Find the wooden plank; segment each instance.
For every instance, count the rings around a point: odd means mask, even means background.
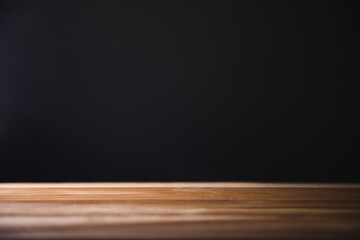
[[[0,239],[27,239],[31,238],[46,239],[191,239],[360,239],[360,184],[304,184],[218,183],[45,183],[0,183]]]
[[[360,188],[360,184],[351,183],[282,183],[269,183],[245,182],[194,182],[190,183],[186,182],[148,182],[144,183],[128,182],[123,183],[115,182],[104,182],[81,183],[75,183],[1,183],[0,188],[113,188],[117,187],[126,188],[130,187],[134,188],[151,187],[210,187],[231,188],[231,187],[242,188],[309,188]]]

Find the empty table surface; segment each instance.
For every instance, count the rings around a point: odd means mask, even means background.
[[[0,239],[69,239],[238,239],[360,239],[360,184],[286,184],[264,183],[0,183]]]

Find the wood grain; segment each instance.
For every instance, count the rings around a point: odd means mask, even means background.
[[[0,239],[133,239],[360,239],[360,184],[309,184],[213,183],[19,183],[0,183]]]

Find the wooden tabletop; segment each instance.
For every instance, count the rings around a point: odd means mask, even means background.
[[[235,183],[60,183],[0,183],[0,239],[69,239],[220,239],[360,239],[360,184],[289,184]]]

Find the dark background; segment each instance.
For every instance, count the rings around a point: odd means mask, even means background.
[[[359,28],[356,24],[359,6],[347,1],[145,1],[2,1],[0,7],[0,181],[224,181],[359,182],[360,178],[355,163],[360,159],[357,147],[358,130],[355,116],[357,93],[355,82],[359,80]]]

